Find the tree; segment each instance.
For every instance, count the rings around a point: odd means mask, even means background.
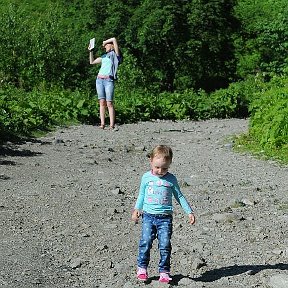
[[[232,34],[236,28],[237,23],[233,17],[233,11],[234,1],[208,1],[210,2],[196,0],[192,1],[186,1],[146,0],[137,6],[129,22],[125,34],[126,42],[130,52],[138,59],[138,62],[145,74],[147,82],[156,85],[162,90],[168,90],[192,88],[196,89],[201,88],[212,90],[226,85],[230,76],[233,75],[233,57]]]
[[[227,86],[234,74],[234,58],[233,35],[239,30],[239,24],[233,13],[235,5],[235,1],[210,1],[196,0],[191,2],[187,17],[189,25],[190,40],[187,43],[187,53],[188,57],[193,64],[190,69],[190,74],[195,80],[195,88],[203,88],[207,90],[213,90]]]
[[[272,73],[281,74],[287,68],[288,62],[287,50],[288,44],[288,10],[287,1],[283,0],[240,0],[236,8],[236,15],[242,23],[241,31],[235,40],[237,65],[237,73],[240,77],[245,78],[249,75],[259,73]]]
[[[25,2],[15,5],[9,4],[3,8],[1,17],[2,23],[0,30],[2,37],[0,44],[2,55],[0,63],[0,73],[2,85],[8,83],[31,91],[35,87],[44,87],[59,86],[65,88],[75,88],[81,86],[81,82],[87,80],[87,49],[89,37],[87,30],[88,22],[90,18],[89,9],[80,1],[75,0],[73,5],[66,9],[65,3],[60,2],[56,4],[46,3],[45,10],[43,6],[33,11]],[[77,16],[80,10],[84,12],[79,15],[86,15],[81,17]],[[86,0],[86,5],[90,5],[90,0]]]

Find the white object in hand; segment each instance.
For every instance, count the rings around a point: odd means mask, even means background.
[[[93,39],[90,39],[90,45],[89,46],[90,50],[94,49],[95,45],[95,38],[91,38]]]

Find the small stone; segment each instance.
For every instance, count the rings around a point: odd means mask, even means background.
[[[287,248],[283,251],[283,255],[288,258],[288,248]]]
[[[31,283],[31,284],[38,285],[42,284],[42,282],[40,278],[36,278],[32,280]]]
[[[124,152],[129,153],[131,150],[131,148],[127,147],[129,146],[124,145],[123,150]]]
[[[107,245],[104,245],[96,247],[96,251],[101,251],[108,250],[108,246]]]
[[[168,286],[166,283],[162,283],[158,281],[158,279],[156,280],[152,280],[151,285],[152,287],[159,288],[167,287],[171,287],[168,283]]]
[[[233,148],[234,144],[232,143],[226,143],[224,146],[224,147],[229,149]]]
[[[103,228],[106,230],[113,230],[117,228],[118,227],[117,224],[108,224]]]
[[[174,225],[174,229],[172,230],[176,231],[180,230],[183,226],[181,223],[177,223]]]
[[[145,146],[135,146],[134,150],[135,148],[135,151],[145,151],[146,150]]]
[[[111,192],[113,195],[117,195],[124,194],[119,187],[116,187],[116,188],[111,191]]]
[[[179,184],[181,188],[192,186],[186,181],[184,180],[180,181],[179,180]]]
[[[205,251],[204,250],[205,244],[203,243],[198,242],[196,243],[192,246],[192,251],[195,252],[201,253]]]
[[[89,237],[91,236],[87,233],[82,233],[78,235],[81,237],[85,237],[83,238],[88,237]]]
[[[256,202],[254,200],[248,199],[242,199],[241,202],[248,206],[255,206]]]
[[[272,253],[276,255],[280,255],[283,254],[283,250],[282,250],[278,248],[277,248],[273,250],[272,249]]]
[[[98,164],[97,160],[91,159],[88,161],[87,160],[87,164],[92,165],[98,165]]]
[[[180,260],[181,267],[182,266],[186,266],[190,263],[189,262],[187,258],[184,258]]]
[[[252,276],[256,274],[257,274],[257,270],[249,270],[244,274],[250,275],[248,276]]]
[[[126,272],[129,268],[125,262],[123,261],[119,263],[115,263],[114,267],[118,273],[123,273],[121,274],[125,273],[125,270]]]
[[[87,229],[91,227],[91,225],[89,224],[83,223],[79,226],[83,229]]]
[[[71,259],[70,262],[70,267],[73,269],[79,268],[83,263],[83,261],[79,258],[73,258],[75,259]]]

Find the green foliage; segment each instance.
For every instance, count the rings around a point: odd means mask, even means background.
[[[217,118],[245,117],[249,117],[249,107],[252,100],[254,99],[255,95],[259,90],[266,89],[262,79],[258,79],[253,77],[245,81],[235,83],[231,83],[226,89],[220,89],[216,91],[211,93],[211,110],[213,110],[215,115],[217,115]]]
[[[256,100],[252,102],[250,109],[251,109],[251,114],[249,134],[256,140],[257,140],[262,147],[275,148],[280,148],[284,145],[288,145],[288,85],[280,88],[273,88],[261,94]]]
[[[136,90],[132,91],[118,91],[117,98],[115,105],[115,108],[117,112],[116,115],[117,122],[122,123],[131,123],[141,121],[146,121],[151,119],[152,112],[150,111],[154,110],[155,96],[151,94],[145,93],[140,90]]]
[[[93,122],[96,117],[96,107],[95,98],[90,99],[90,96],[85,96],[79,92],[60,91],[56,90],[48,92],[38,91],[26,92],[23,90],[12,88],[10,89],[0,90],[0,119],[2,132],[4,131],[20,135],[30,135],[32,132],[37,130],[44,131],[56,125],[61,125],[73,122],[85,122],[89,123]]]
[[[134,88],[143,86],[144,76],[140,68],[137,64],[137,60],[130,54],[125,51],[124,50],[123,55],[125,63],[120,65],[119,67],[120,67],[118,71],[118,79],[116,86],[117,91],[123,91],[123,95],[127,91],[137,90]],[[148,89],[146,89],[142,88],[143,92]]]
[[[249,133],[242,135],[236,140],[237,146],[239,150],[248,150],[253,152],[262,157],[268,157],[288,163],[288,78],[281,78],[277,77],[272,79],[267,88],[254,94],[254,99],[249,107],[250,109],[251,116],[249,124]]]
[[[222,87],[227,84],[227,80],[233,71],[232,38],[232,33],[236,30],[237,24],[231,12],[235,1],[216,1],[205,3],[202,1],[160,1],[150,0],[143,2],[136,7],[124,35],[126,41],[126,45],[132,55],[137,58],[137,62],[145,76],[144,81],[144,87],[149,83],[154,89],[156,85],[159,91],[172,91],[177,90],[183,91],[189,88],[211,90],[217,87]]]
[[[279,75],[283,72],[288,63],[287,51],[288,45],[288,32],[287,28],[288,22],[288,8],[286,0],[277,0],[273,1],[269,0],[240,0],[235,8],[236,15],[242,24],[240,32],[236,35],[234,44],[236,49],[235,55],[237,60],[237,74],[241,77],[245,78],[249,75],[254,75],[258,72],[266,72]]]
[[[0,71],[1,86],[9,84],[30,91],[34,88],[45,87],[49,89],[56,86],[66,88],[71,88],[75,89],[81,82],[86,83],[87,75],[87,67],[83,66],[83,49],[85,44],[83,37],[84,35],[87,42],[88,36],[82,34],[83,28],[75,28],[76,24],[72,22],[73,18],[73,12],[59,3],[51,5],[48,1],[45,8],[47,8],[38,15],[35,11],[30,13],[30,8],[24,3],[13,5],[4,6],[0,12],[1,22],[0,31],[3,36],[0,45],[1,52]],[[67,22],[67,15],[70,15],[70,20]],[[77,20],[80,25],[81,20]],[[87,49],[85,46],[85,51],[87,54]]]
[[[251,79],[252,80],[240,83],[233,83],[226,89],[219,90],[209,94],[202,90],[197,91],[189,90],[182,92],[168,93],[170,92],[154,93],[141,90],[126,90],[120,85],[116,85],[116,97],[115,101],[117,122],[122,123],[130,123],[140,121],[148,121],[152,119],[167,119],[174,120],[191,119],[196,120],[213,118],[244,117],[248,116],[248,106],[256,91],[263,89],[263,82],[259,80]],[[30,92],[25,92],[23,89],[9,88],[1,90],[0,111],[0,119],[3,127],[8,131],[23,134],[28,134],[34,130],[45,130],[52,126],[75,121],[95,123],[98,116],[98,105],[95,97],[91,97],[83,91],[72,91],[62,89],[44,90],[35,89]],[[131,81],[138,81],[138,80],[131,75]],[[128,69],[126,74],[129,75]],[[123,72],[123,77],[126,77]]]
[[[213,118],[248,117],[248,107],[253,94],[258,89],[256,80],[248,82],[231,84],[229,88],[217,91],[209,94],[202,90],[197,91],[187,90],[181,93],[177,92],[172,93],[166,92],[158,93],[144,92],[141,90],[126,91],[117,89],[116,108],[118,122],[122,123],[144,121],[155,119],[160,119],[181,120],[186,119],[201,120]],[[250,99],[245,93],[251,93]]]

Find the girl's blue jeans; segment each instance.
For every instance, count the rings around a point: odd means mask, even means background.
[[[139,252],[137,262],[139,267],[147,269],[150,259],[150,251],[152,247],[153,242],[157,237],[158,241],[158,247],[160,254],[159,268],[159,272],[170,272],[170,267],[171,251],[172,249],[171,244],[172,226],[172,222],[173,218],[172,215],[158,214],[153,214],[143,213],[142,218],[142,233],[141,238],[139,244]]]

